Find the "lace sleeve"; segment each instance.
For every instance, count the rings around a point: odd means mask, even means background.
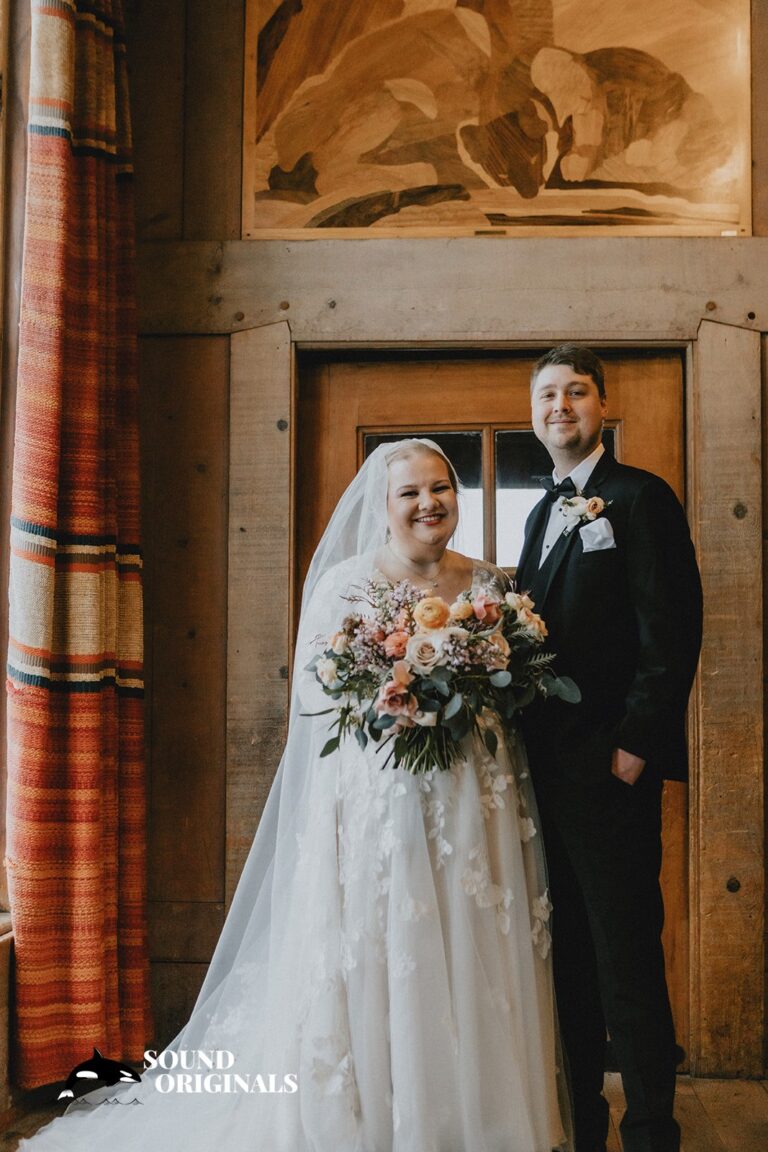
[[[493,593],[498,596],[503,597],[507,592],[512,590],[512,583],[506,572],[489,562],[475,560],[474,565],[474,586]]]

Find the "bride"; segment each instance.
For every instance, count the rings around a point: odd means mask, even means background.
[[[501,737],[493,759],[477,735],[464,738],[464,760],[450,770],[416,775],[380,766],[383,757],[349,739],[324,759],[319,754],[328,737],[328,698],[307,666],[350,609],[347,596],[371,577],[393,583],[404,579],[450,602],[467,589],[505,594],[508,582],[500,569],[446,549],[458,523],[458,483],[453,467],[434,442],[412,439],[377,447],[340,500],[312,561],[304,588],[286,749],[224,929],[191,1019],[137,1085],[93,1091],[19,1149],[35,1152],[74,1152],[98,1148],[132,1152],[152,1147],[173,1152],[409,1152],[542,1152],[570,1148],[567,1092],[560,1059],[552,986],[547,883],[534,799],[522,746],[516,736]]]

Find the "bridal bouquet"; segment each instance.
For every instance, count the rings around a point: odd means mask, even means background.
[[[347,597],[353,608],[336,633],[326,641],[326,649],[309,664],[327,695],[337,703],[326,711],[334,714],[331,735],[320,755],[330,755],[351,732],[364,749],[370,739],[388,749],[387,762],[415,774],[435,767],[446,771],[461,757],[460,741],[474,729],[480,733],[491,755],[496,753],[497,735],[481,718],[486,709],[507,723],[539,693],[577,702],[581,695],[572,680],[557,677],[551,669],[553,654],[540,651],[548,630],[528,596],[509,592],[501,599],[485,591],[463,593],[452,605],[405,580],[395,584],[371,578],[355,595]]]

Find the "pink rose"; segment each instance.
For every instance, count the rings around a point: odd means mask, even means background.
[[[472,603],[472,607],[476,618],[480,621],[489,626],[493,625],[499,621],[501,614],[499,602],[493,598],[489,597],[483,592],[479,592]]]
[[[384,650],[386,655],[391,659],[400,659],[405,655],[407,643],[409,639],[409,634],[404,631],[394,631],[387,636],[384,642]]]
[[[374,704],[375,709],[379,715],[384,714],[392,716],[409,718],[415,714],[418,708],[418,701],[408,690],[407,685],[397,680],[390,680],[381,686]]]

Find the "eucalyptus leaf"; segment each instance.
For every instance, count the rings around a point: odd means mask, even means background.
[[[382,714],[371,724],[371,728],[376,730],[383,731],[392,727],[396,722],[396,717],[386,714]]]
[[[511,673],[507,670],[500,670],[490,675],[490,682],[494,687],[503,688],[508,686],[511,682],[512,678]]]
[[[435,681],[446,681],[452,677],[452,671],[444,665],[436,665],[432,670],[430,674],[431,679]]]
[[[572,703],[579,703],[582,698],[580,690],[574,681],[568,677],[554,677],[553,681],[549,687],[549,694],[557,696],[567,702]]]
[[[366,748],[368,742],[368,738],[366,734],[362,728],[358,727],[355,730],[355,735],[356,739],[362,750]]]
[[[327,741],[320,754],[321,758],[325,757],[337,750],[340,744],[340,738],[337,736]]]
[[[423,698],[420,703],[421,710],[425,712],[438,712],[441,706],[439,701],[428,698]]]
[[[445,707],[444,716],[445,720],[448,720],[457,715],[463,705],[464,701],[463,696],[458,692],[454,694]]]

